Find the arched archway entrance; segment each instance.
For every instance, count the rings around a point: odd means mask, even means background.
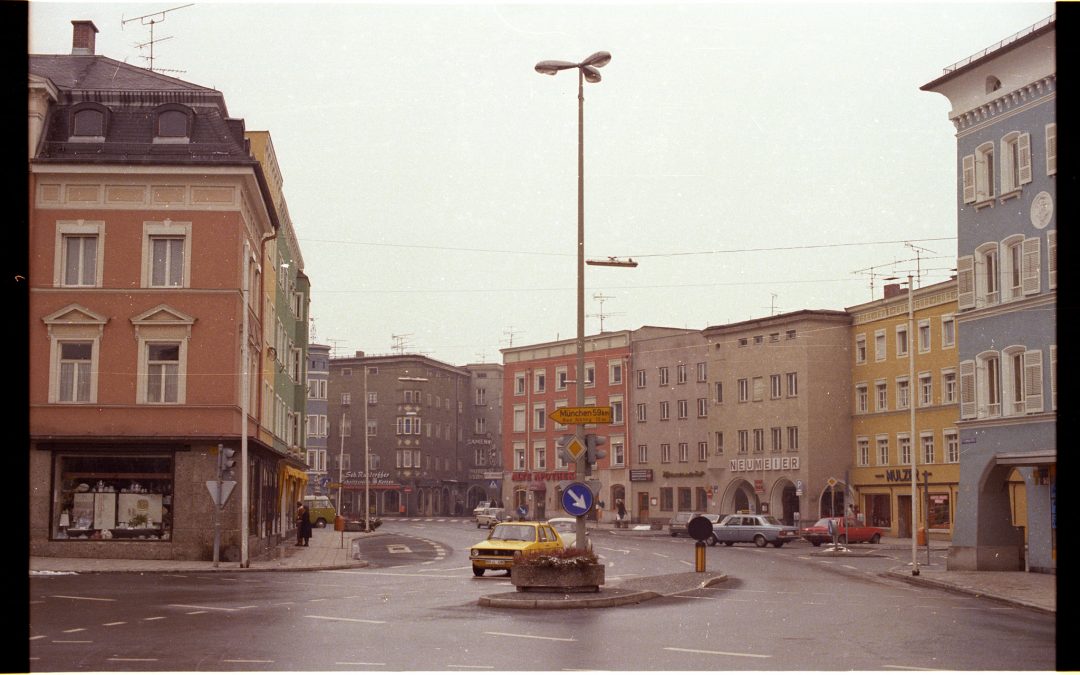
[[[744,480],[737,480],[729,484],[725,495],[721,502],[721,513],[728,514],[740,512],[747,512],[760,513],[760,501],[751,484]]]
[[[819,503],[819,518],[834,517],[841,517],[845,515],[844,508],[845,510],[845,489],[843,484],[838,483],[833,486],[826,487],[822,492]]]
[[[797,525],[795,515],[798,511],[801,517],[799,498],[796,494],[796,486],[786,478],[779,478],[772,487],[769,498],[770,513],[786,525]]]

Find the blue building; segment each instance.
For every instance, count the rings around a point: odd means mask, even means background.
[[[960,367],[960,483],[954,533],[947,565],[950,570],[1025,570],[1056,573],[1056,356],[1056,190],[1057,162],[1055,16],[1050,17],[946,69],[943,75],[920,88],[947,96],[952,109],[949,114],[957,131],[958,281],[958,335]]]

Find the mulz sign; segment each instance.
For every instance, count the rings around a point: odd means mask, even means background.
[[[729,470],[733,472],[768,471],[797,471],[800,467],[799,457],[769,457],[765,458],[741,459],[733,459],[729,461]]]
[[[890,469],[885,471],[885,478],[887,482],[900,482],[911,483],[911,468],[907,469]]]

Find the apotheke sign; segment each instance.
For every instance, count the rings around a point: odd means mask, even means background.
[[[729,471],[734,472],[771,471],[797,471],[800,467],[799,457],[770,457],[766,458],[738,459],[733,459],[729,461]]]

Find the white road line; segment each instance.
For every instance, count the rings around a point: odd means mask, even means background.
[[[46,637],[48,637],[44,635],[35,635],[37,636],[32,636],[29,638],[31,641],[45,638]]]
[[[385,666],[387,663],[379,662],[335,662],[335,665],[356,666]]]
[[[209,613],[207,611],[203,610],[195,610],[197,611],[186,612],[187,615],[197,615]]]
[[[86,597],[82,596],[76,596],[56,595],[51,597],[61,599],[85,600],[90,601],[111,602],[115,602],[115,599],[109,598]]]
[[[167,617],[161,616],[155,616],[151,617],[146,617],[140,620],[145,621],[153,621],[160,620],[165,618]]]
[[[92,644],[92,640],[53,640],[52,643],[55,644]]]
[[[122,662],[155,662],[159,660],[156,658],[136,658],[114,657],[110,657],[106,659],[107,661]]]
[[[170,604],[169,607],[172,607],[188,609],[210,611],[220,611],[231,612],[237,610],[231,608],[203,606],[180,604]]]
[[[305,615],[306,618],[335,621],[354,622],[360,623],[381,624],[387,623],[386,621],[361,619],[341,617],[334,617],[314,615]]]
[[[927,671],[932,671],[937,669],[931,668],[923,668],[919,667],[907,666],[891,665],[887,664],[882,666],[882,668],[895,669],[904,670]]]
[[[496,632],[484,632],[487,634],[497,636],[515,637],[531,639],[548,640],[553,641],[574,642],[578,641],[574,638],[563,638],[542,636],[519,634]]]
[[[730,656],[735,656],[751,658],[771,658],[771,655],[754,654],[707,650],[691,649],[668,647],[664,647],[663,650],[691,653]]]
[[[448,668],[456,668],[479,669],[491,669],[495,666],[483,665],[472,665],[450,664],[446,664],[445,667]]]
[[[437,575],[429,573],[420,574],[416,573],[412,574],[380,572],[374,572],[344,569],[346,570],[326,570],[327,573],[360,575],[377,576],[417,577],[426,578],[435,578],[439,577],[448,578],[459,578],[459,575]]]
[[[275,661],[271,660],[265,660],[243,659],[223,659],[223,662],[230,663],[250,663],[254,664],[257,663],[261,664],[272,663]]]
[[[67,634],[81,632],[86,630],[86,628],[77,628],[73,629],[70,629],[62,631],[62,633]]]
[[[110,627],[119,625],[123,625],[127,623],[126,621],[116,621],[114,622],[110,622],[102,624],[104,626]]]

